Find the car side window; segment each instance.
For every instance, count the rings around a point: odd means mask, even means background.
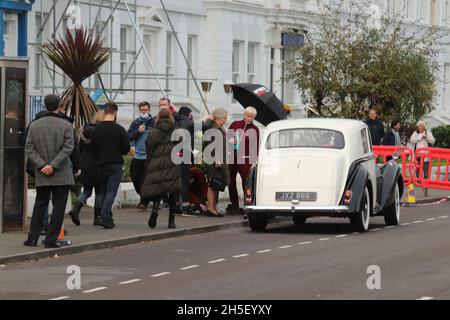
[[[370,153],[369,141],[368,138],[367,131],[364,127],[361,131],[361,135],[362,147],[363,153],[366,154]]]

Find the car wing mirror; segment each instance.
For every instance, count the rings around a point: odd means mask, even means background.
[[[398,152],[394,152],[392,156],[392,157],[395,161],[399,159],[400,157],[400,156]]]

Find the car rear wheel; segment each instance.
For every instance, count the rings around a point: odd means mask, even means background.
[[[293,221],[295,225],[304,225],[306,223],[307,219],[306,217],[298,216],[293,216]]]
[[[268,223],[268,220],[263,218],[249,217],[249,224],[252,231],[259,232],[265,231],[266,228]]]
[[[401,211],[400,195],[399,186],[397,182],[396,184],[394,198],[394,202],[391,206],[387,207],[384,211],[384,217],[386,225],[391,226],[395,226],[399,225],[400,221],[400,209]]]
[[[366,185],[361,201],[360,211],[351,216],[350,219],[351,225],[353,230],[359,232],[364,232],[368,231],[369,227],[370,219],[370,194]]]

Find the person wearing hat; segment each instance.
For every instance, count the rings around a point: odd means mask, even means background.
[[[47,95],[44,101],[48,115],[35,121],[30,125],[25,145],[25,152],[29,161],[33,164],[36,186],[36,196],[28,238],[24,243],[25,246],[37,247],[39,237],[44,224],[44,214],[50,200],[52,198],[53,210],[45,241],[45,248],[58,248],[61,246],[56,242],[63,223],[64,215],[69,193],[69,187],[74,184],[74,177],[70,160],[70,156],[74,147],[74,137],[72,124],[58,116],[58,109],[60,102],[60,98],[55,95]]]
[[[179,129],[184,129],[189,133],[190,141],[184,145],[184,149],[190,149],[190,163],[181,163],[181,171],[182,187],[181,191],[182,209],[182,214],[191,214],[190,205],[189,187],[190,175],[190,170],[192,162],[192,152],[194,148],[194,123],[192,114],[192,110],[186,106],[182,106],[179,110],[177,116],[177,124]],[[184,156],[181,153],[180,156]]]

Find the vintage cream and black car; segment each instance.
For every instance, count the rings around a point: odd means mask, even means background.
[[[302,120],[284,120],[271,123],[266,129],[263,137],[257,164],[251,171],[247,184],[244,210],[248,217],[251,229],[255,231],[264,231],[269,219],[277,216],[292,216],[295,224],[304,224],[309,217],[324,216],[349,218],[354,231],[364,232],[368,230],[371,216],[383,215],[387,225],[398,225],[400,220],[401,197],[403,192],[403,180],[401,169],[394,160],[378,166],[375,162],[368,127],[361,121],[338,119],[304,119]]]

